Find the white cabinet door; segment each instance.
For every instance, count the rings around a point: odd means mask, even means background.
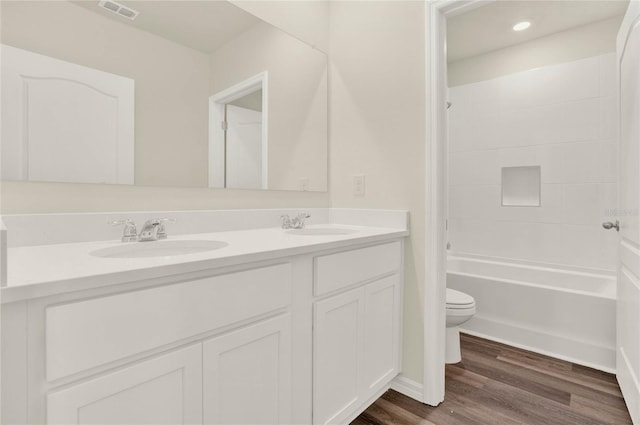
[[[365,294],[364,287],[327,298],[314,304],[314,342],[313,411],[314,424],[340,423],[361,403],[361,380],[359,379],[363,355],[364,306]]]
[[[364,355],[363,372],[365,398],[370,398],[392,380],[399,371],[400,302],[399,275],[394,275],[369,284],[365,288]]]
[[[204,342],[203,350],[204,366],[204,424],[281,424],[290,422],[291,412],[291,362],[290,314],[285,314],[220,336]]]
[[[382,390],[399,373],[400,303],[400,276],[395,274],[388,277],[380,279],[357,289],[336,295],[315,303],[314,318],[314,395],[313,420],[315,424],[344,423],[368,400]]]
[[[47,424],[193,424],[202,423],[202,344],[196,344],[89,380],[62,390],[47,394]]]

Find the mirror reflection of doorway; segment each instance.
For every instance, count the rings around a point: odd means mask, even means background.
[[[241,189],[268,189],[268,75],[265,71],[220,92],[210,97],[209,134],[209,187]]]
[[[262,175],[262,91],[261,89],[244,96],[225,105],[225,187],[237,189],[258,189],[263,188]]]

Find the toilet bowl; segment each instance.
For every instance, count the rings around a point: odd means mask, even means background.
[[[476,311],[475,302],[474,298],[469,295],[462,292],[447,288],[446,293],[446,337],[445,360],[446,364],[453,364],[461,361],[460,344],[459,326],[471,319]]]

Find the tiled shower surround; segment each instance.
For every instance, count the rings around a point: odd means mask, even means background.
[[[450,125],[449,214],[451,252],[526,261],[613,270],[615,265],[616,232],[603,230],[600,223],[616,219],[617,143],[616,137],[615,53],[539,68],[484,81],[450,88],[449,95],[452,106],[449,110]],[[537,207],[501,207],[501,168],[517,166],[541,166],[541,205]]]

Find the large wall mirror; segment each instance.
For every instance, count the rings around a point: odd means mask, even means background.
[[[1,28],[2,114],[1,179],[79,183],[131,184],[147,186],[203,187],[313,191],[327,191],[327,55],[226,1],[5,1],[0,2]]]

